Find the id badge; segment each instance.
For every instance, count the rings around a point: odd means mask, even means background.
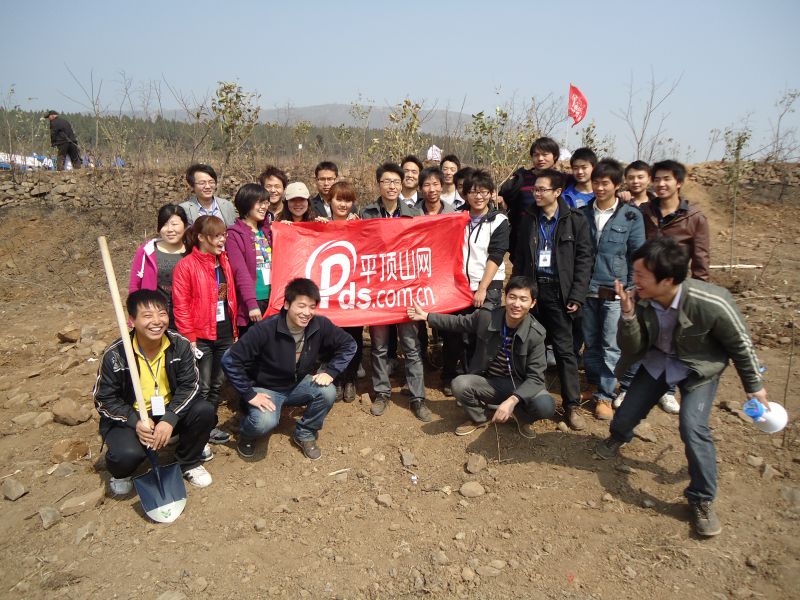
[[[216,321],[219,322],[225,321],[226,317],[225,306],[225,301],[221,300],[217,302]]]
[[[260,268],[262,278],[262,282],[265,286],[270,285],[271,279],[271,263],[264,263]]]
[[[151,408],[153,416],[163,416],[165,413],[165,401],[163,396],[159,395],[152,395],[150,398]]]
[[[539,256],[538,265],[540,267],[551,267],[552,250],[546,249],[548,250],[543,250],[539,252]]]

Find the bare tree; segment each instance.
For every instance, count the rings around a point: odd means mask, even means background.
[[[635,158],[651,163],[657,150],[665,141],[665,125],[670,113],[658,113],[663,104],[676,90],[682,78],[682,74],[676,79],[667,85],[665,81],[656,82],[654,73],[651,67],[651,75],[649,83],[646,88],[644,102],[640,106],[637,100],[639,92],[635,87],[633,74],[631,74],[628,90],[628,104],[623,110],[611,111],[613,115],[622,120],[627,126],[635,151]]]

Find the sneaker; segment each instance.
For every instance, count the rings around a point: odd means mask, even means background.
[[[300,440],[293,436],[292,437],[292,442],[300,448],[308,459],[315,460],[321,458],[321,451],[314,439],[308,440]]]
[[[619,408],[624,400],[624,399],[626,395],[626,391],[621,391],[612,402],[612,407],[615,409]]]
[[[566,408],[565,413],[567,423],[571,429],[578,431],[584,429],[586,425],[585,420],[582,414],[582,410],[577,406],[574,406]]]
[[[201,455],[201,459],[203,462],[207,462],[213,459],[214,455],[209,444],[206,444],[203,449]]]
[[[344,396],[344,389],[342,385],[340,384],[336,384],[335,387],[336,392],[335,401],[338,402],[342,401]]]
[[[379,394],[373,402],[370,411],[373,416],[379,416],[383,415],[387,408],[390,400],[389,396],[385,394]]]
[[[476,430],[484,428],[488,426],[490,422],[489,420],[479,423],[475,422],[471,420],[469,420],[459,425],[455,430],[455,434],[458,436],[463,436],[468,435],[476,431]]]
[[[363,365],[359,365],[357,372],[357,378],[364,378],[366,375],[365,369],[364,369]]]
[[[718,535],[722,529],[721,524],[713,508],[713,502],[700,502],[690,504],[693,514],[693,523],[696,533],[701,536],[710,537]]]
[[[415,416],[420,420],[424,422],[431,422],[433,419],[433,415],[430,410],[425,404],[423,400],[417,400],[411,402],[411,409]]]
[[[617,456],[620,448],[624,445],[624,442],[619,441],[611,436],[598,443],[594,448],[595,455],[602,459],[607,460]]]
[[[611,401],[603,399],[597,399],[595,406],[594,415],[596,419],[601,420],[611,420],[613,416],[613,410]]]
[[[344,385],[343,398],[344,402],[348,403],[353,402],[356,398],[356,388],[354,382],[349,382]]]
[[[204,488],[209,486],[213,481],[211,476],[203,465],[200,465],[188,470],[183,473],[184,478],[192,485],[199,488]]]
[[[215,427],[210,434],[209,442],[213,444],[222,444],[226,443],[230,440],[231,436],[230,434],[220,429]]]
[[[521,436],[528,439],[534,439],[536,436],[536,434],[532,423],[525,423],[519,420],[516,415],[512,413],[512,418],[515,422],[517,426],[518,431]]]
[[[239,437],[237,444],[237,451],[239,455],[243,458],[252,458],[255,453],[255,440],[242,437]]]
[[[662,396],[659,400],[659,404],[662,409],[666,412],[670,414],[678,414],[680,411],[680,405],[676,398],[674,394],[668,393]]]
[[[124,496],[131,493],[133,489],[132,477],[118,478],[112,477],[109,482],[110,491],[115,495],[120,496]]]

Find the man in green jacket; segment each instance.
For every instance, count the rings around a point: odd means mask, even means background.
[[[476,335],[476,348],[468,366],[468,373],[457,377],[452,382],[453,393],[464,409],[468,420],[456,428],[455,435],[467,435],[494,422],[516,421],[520,434],[529,438],[535,437],[531,425],[534,421],[552,417],[555,411],[554,399],[545,388],[544,373],[546,366],[544,338],[546,330],[528,313],[535,303],[533,295],[535,284],[531,278],[523,276],[511,277],[505,288],[505,306],[491,310],[479,309],[467,315],[454,315],[427,313],[417,304],[406,312],[409,318],[416,321],[427,320],[431,326],[441,330]]]
[[[692,509],[695,531],[702,536],[713,536],[721,533],[721,524],[713,509],[717,486],[716,453],[708,423],[720,376],[729,360],[733,361],[747,396],[767,405],[767,393],[762,382],[758,360],[746,325],[730,293],[723,288],[687,277],[689,257],[686,248],[668,236],[650,239],[633,254],[634,288],[626,291],[620,281],[615,282],[622,313],[616,338],[623,354],[616,368],[618,376],[636,361],[641,361],[623,404],[616,411],[610,426],[610,436],[595,448],[596,454],[605,460],[616,456],[621,446],[631,441],[634,429],[647,415],[670,385],[678,385],[682,399],[679,416],[679,427],[687,458],[690,482],[684,493]]]

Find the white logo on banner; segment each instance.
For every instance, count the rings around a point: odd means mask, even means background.
[[[325,309],[329,308],[332,296],[338,301],[338,307],[342,309],[367,308],[373,305],[372,290],[366,288],[356,289],[355,281],[346,286],[348,281],[355,272],[358,258],[355,247],[348,241],[330,241],[319,246],[310,256],[305,266],[305,277],[319,282],[321,300],[318,308]],[[360,256],[361,270],[358,276],[365,277],[369,284],[372,276],[378,274],[378,282],[397,281],[399,272],[399,279],[403,281],[413,281],[424,275],[430,278],[432,274],[431,248],[420,248],[415,250],[366,255]],[[435,302],[434,292],[430,287],[408,288],[398,290],[379,290],[374,300],[374,305],[379,308],[391,308],[401,306],[412,306],[414,302],[429,306]],[[319,274],[316,278],[316,269]]]

